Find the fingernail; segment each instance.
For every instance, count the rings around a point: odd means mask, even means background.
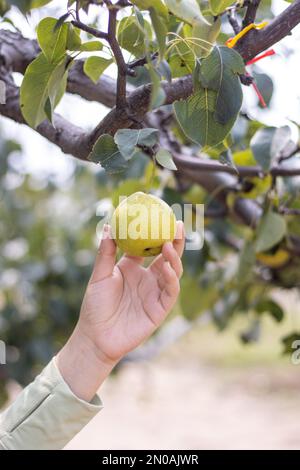
[[[102,239],[106,239],[109,238],[110,234],[110,226],[108,224],[104,224],[102,234]]]

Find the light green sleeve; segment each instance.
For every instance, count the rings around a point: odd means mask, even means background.
[[[15,401],[0,417],[0,449],[13,450],[39,449],[48,450],[61,449],[103,408],[100,398],[96,395],[90,403],[84,401],[75,396],[63,379],[53,359],[35,380],[21,392]]]

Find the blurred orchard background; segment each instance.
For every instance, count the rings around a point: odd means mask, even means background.
[[[154,448],[226,448],[300,448],[300,366],[291,364],[291,354],[283,355],[284,345],[282,338],[300,330],[299,289],[272,288],[270,295],[285,312],[284,319],[279,323],[273,315],[263,314],[258,318],[250,308],[241,315],[226,313],[231,287],[227,284],[225,300],[223,284],[238,256],[234,251],[226,251],[214,234],[225,230],[230,222],[220,219],[216,221],[206,221],[206,246],[196,257],[197,264],[186,254],[187,275],[183,280],[185,287],[181,299],[164,327],[145,345],[126,359],[104,386],[101,395],[106,408],[66,447],[74,449]],[[75,324],[99,240],[96,231],[100,213],[126,185],[126,192],[135,192],[144,176],[148,161],[142,159],[122,176],[108,177],[100,167],[82,163],[61,153],[59,149],[28,128],[1,117],[0,129],[0,337],[7,345],[7,366],[0,366],[0,405],[14,398],[20,387],[28,384],[64,343]],[[274,89],[267,109],[259,108],[252,88],[245,89],[243,111],[264,124],[280,126],[300,122],[299,89],[300,27],[275,47],[276,55],[261,62],[256,70],[269,76],[266,90]],[[108,111],[98,103],[88,103],[77,96],[65,95],[57,110],[74,123],[89,128]],[[27,37],[35,37],[34,28],[44,15],[59,17],[62,2],[54,1],[44,9],[34,10],[26,20],[15,7],[7,15]],[[273,0],[272,10],[276,15],[287,6],[283,0]],[[198,286],[193,283],[193,277],[201,273],[205,275]],[[237,121],[236,132],[242,132],[243,122]],[[300,177],[293,178],[294,186],[300,185]],[[113,65],[107,72],[114,77],[115,69]],[[168,187],[160,194],[168,199]],[[201,194],[198,187],[194,192],[201,201]],[[15,75],[16,82],[22,77]]]

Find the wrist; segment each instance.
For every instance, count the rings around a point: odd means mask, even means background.
[[[74,394],[85,401],[91,401],[104,381],[108,376],[118,361],[111,360],[101,353],[91,339],[81,331],[78,324],[67,343],[58,354],[56,360],[58,368],[62,376]]]

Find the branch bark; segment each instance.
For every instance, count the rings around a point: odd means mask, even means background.
[[[110,7],[109,10],[108,35],[108,42],[114,55],[118,68],[117,85],[116,108],[121,110],[126,109],[127,105],[126,96],[126,86],[127,66],[124,59],[123,54],[116,37],[117,15],[118,9]],[[109,1],[108,5],[111,6]]]
[[[256,17],[257,11],[259,7],[261,0],[251,0],[251,1],[247,8],[245,16],[243,22],[243,28],[254,22]]]
[[[237,44],[236,49],[242,56],[246,62],[265,50],[272,46],[291,33],[291,31],[300,23],[300,0],[296,0],[280,14],[271,21],[268,26],[260,30],[250,30]]]
[[[273,45],[291,32],[294,27],[300,22],[300,0],[296,0],[279,15],[264,29],[251,31],[237,43],[236,49],[243,57],[246,62]],[[21,34],[0,29],[0,58],[7,68],[19,72],[24,73],[27,66],[36,56],[40,52],[36,41],[23,38]],[[84,98],[97,101],[109,106],[116,102],[116,86],[110,78],[103,76],[95,86],[84,74],[82,70],[83,61],[78,60],[70,71],[67,90],[73,93],[79,94]],[[150,103],[151,85],[145,85],[129,93],[128,106],[132,113],[136,115],[136,120],[142,120],[147,112]],[[182,78],[173,80],[171,84],[163,83],[166,96],[166,104],[170,104],[177,100],[185,99],[193,93],[193,84],[191,76],[186,76]],[[132,120],[124,113],[118,113],[113,109],[96,128],[89,137],[90,141],[109,130],[112,122],[111,134],[122,127],[132,127]],[[79,85],[82,79],[83,84]]]
[[[260,167],[256,166],[238,166],[237,171],[232,167],[215,162],[207,159],[200,158],[188,156],[174,155],[174,160],[178,168],[192,170],[203,173],[220,172],[242,177],[260,177],[264,176],[264,172]],[[300,176],[300,164],[298,168],[286,167],[282,165],[277,165],[272,167],[269,173],[274,177],[281,176]]]
[[[127,102],[130,113],[122,109],[112,109],[90,134],[86,135],[82,130],[78,131],[82,143],[79,147],[81,152],[73,148],[74,152],[64,142],[63,149],[69,148],[68,152],[81,159],[86,159],[93,144],[98,137],[104,133],[114,134],[119,129],[133,126],[132,115],[136,121],[143,121],[148,110],[151,94],[151,85],[146,85],[138,88],[129,94]],[[246,62],[287,35],[300,21],[300,0],[296,0],[290,6],[279,15],[265,28],[259,31],[251,31],[238,43],[236,48],[242,55]],[[0,61],[8,71],[12,70],[23,73],[27,66],[40,51],[36,41],[25,39],[18,33],[0,30]],[[112,81],[104,77],[96,86],[82,73],[82,61],[77,61],[76,65],[71,70],[68,85],[68,91],[78,93],[84,97],[111,105],[116,95],[114,88],[111,98],[107,90],[112,91]],[[170,83],[164,82],[162,85],[166,94],[165,104],[170,104],[177,100],[185,99],[193,93],[193,84],[191,75],[174,80]],[[1,108],[2,115],[10,116],[18,122],[23,122],[22,118],[16,115],[16,105],[13,110],[6,109],[12,104],[9,99],[7,105]],[[43,123],[42,127],[48,129],[48,125]],[[226,170],[222,167],[223,171],[231,172],[233,170]],[[87,154],[81,153],[84,148]],[[222,169],[217,167],[217,171]]]
[[[69,72],[67,87],[68,93],[77,94],[89,101],[96,101],[110,108],[114,106],[116,102],[116,81],[107,75],[102,75],[98,82],[95,84],[87,77],[83,71],[83,60],[76,60],[71,68]],[[24,74],[27,67],[36,57],[40,53],[40,49],[38,45],[37,41],[25,38],[21,34],[2,29],[0,32],[0,64],[4,65],[8,71],[18,72]],[[129,94],[134,90],[133,86],[127,84],[127,90]]]
[[[261,30],[252,30],[241,39],[237,44],[235,48],[242,56],[245,63],[289,34],[294,27],[300,22],[300,0],[296,0],[279,15],[266,27]],[[125,127],[130,127],[132,123],[128,116],[123,113],[117,113],[114,108],[96,128],[91,134],[90,138],[91,142],[99,137],[103,133],[114,133],[119,129]],[[171,84],[166,82],[162,83],[166,96],[165,104],[172,104],[175,100],[185,99],[193,93],[193,84],[192,77],[189,75],[182,78],[173,80]],[[146,85],[139,88],[129,96],[128,106],[133,113],[136,109],[136,119],[141,120],[145,115],[149,107],[151,94],[151,85]]]
[[[58,114],[54,114],[54,127],[50,122],[45,121],[38,126],[36,130],[38,133],[54,144],[61,148],[64,153],[72,155],[77,158],[85,161],[88,154],[88,149],[86,145],[86,132],[81,128],[71,123]],[[24,124],[25,122],[20,109],[19,98],[19,88],[14,83],[12,77],[5,72],[3,74],[3,68],[0,67],[0,79],[6,82],[6,104],[0,105],[0,114],[15,121],[16,123]]]

